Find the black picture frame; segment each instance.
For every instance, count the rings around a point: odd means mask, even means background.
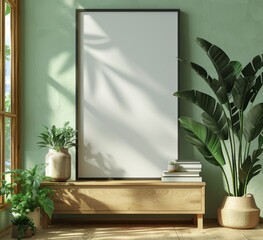
[[[178,110],[177,99],[171,95],[178,87],[179,28],[180,9],[76,9],[76,121],[78,133],[76,156],[76,180],[122,179],[160,179],[162,171],[166,168],[168,161],[178,158]],[[144,113],[146,119],[139,119]],[[110,107],[115,109],[109,111]],[[130,116],[125,116],[130,112]],[[124,159],[125,154],[128,159]]]

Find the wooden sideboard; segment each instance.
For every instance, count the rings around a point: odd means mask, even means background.
[[[195,214],[197,225],[199,229],[203,229],[203,215],[205,212],[205,183],[188,183],[162,182],[159,180],[107,180],[105,181],[78,181],[56,182],[46,182],[41,185],[51,188],[55,190],[53,198],[54,204],[54,214],[147,214]],[[46,215],[43,220],[47,224]]]

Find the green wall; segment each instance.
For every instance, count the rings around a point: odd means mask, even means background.
[[[10,214],[8,210],[3,210],[5,211],[1,211],[0,214],[0,231],[3,230],[5,230],[10,224]]]
[[[43,162],[46,150],[39,150],[36,145],[38,135],[41,129],[42,125],[63,124],[65,120],[69,120],[74,126],[75,122],[75,8],[177,8],[181,10],[180,23],[180,54],[182,58],[195,61],[213,71],[211,64],[204,53],[193,40],[196,36],[205,38],[219,45],[228,53],[231,58],[239,60],[245,64],[258,54],[263,52],[263,1],[258,0],[161,0],[53,0],[23,0],[22,5],[22,39],[21,69],[22,73],[22,97],[21,101],[22,111],[22,145],[21,149],[25,168],[35,163]],[[224,193],[221,174],[217,168],[208,164],[203,159],[203,179],[207,182],[206,201],[206,217],[216,217],[216,210],[222,200]],[[193,88],[201,89],[205,84],[198,77],[185,66],[181,66],[179,83],[180,89]],[[202,159],[200,155],[185,141],[182,131],[180,130],[179,154],[181,159]],[[263,173],[251,182],[249,191],[254,194],[258,205],[263,210],[263,192],[260,184],[263,180]],[[182,102],[180,106],[180,114],[190,114],[197,115],[200,111]],[[72,149],[73,161],[72,167],[75,168],[75,153]],[[73,170],[72,174],[73,180],[76,174]]]

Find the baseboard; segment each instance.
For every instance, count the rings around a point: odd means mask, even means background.
[[[9,226],[4,229],[0,231],[0,239],[11,231],[11,227],[13,227],[11,225]]]

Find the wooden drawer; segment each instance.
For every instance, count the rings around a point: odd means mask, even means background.
[[[87,213],[163,213],[167,214],[184,213],[204,213],[203,200],[203,189],[199,187],[195,187],[155,186],[110,186],[106,187],[100,186],[96,187],[94,186],[60,187],[54,186],[55,192],[54,198],[53,198],[55,206],[55,212],[60,212],[67,211]]]

